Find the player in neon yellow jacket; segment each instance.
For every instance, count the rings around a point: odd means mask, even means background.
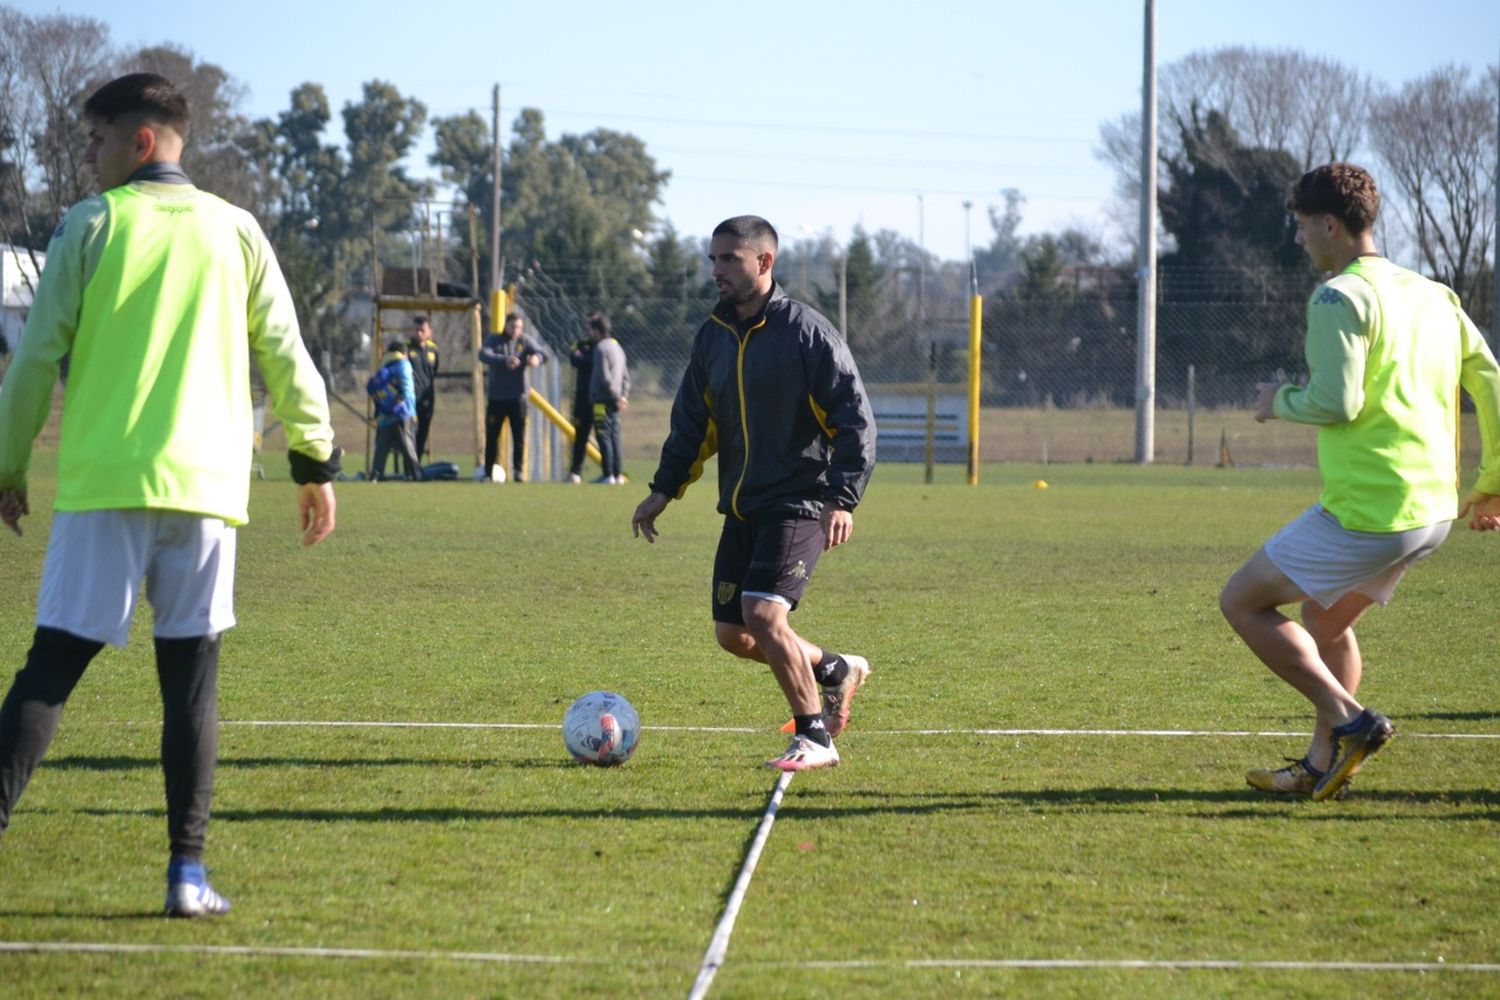
[[[85,159],[94,168],[102,194],[72,208],[54,235],[25,330],[0,390],[0,519],[17,534],[29,509],[26,476],[33,440],[47,418],[62,357],[70,358],[63,403],[55,510],[45,558],[33,647],[0,709],[0,832],[55,732],[64,702],[103,644],[124,645],[143,579],[153,608],[157,669],[164,705],[162,748],[170,842],[167,913],[183,917],[225,913],[230,904],[208,885],[202,861],[216,753],[217,719],[216,677],[221,632],[233,625],[234,528],[246,521],[253,434],[249,364],[254,356],[287,434],[305,545],[315,544],[335,528],[333,480],[338,468],[324,385],[302,343],[290,296],[269,245],[251,215],[193,186],[178,163],[188,128],[188,104],[168,81],[152,74],[130,74],[100,87],[83,106],[91,136]]]
[[[1323,800],[1341,795],[1361,763],[1394,735],[1389,720],[1355,700],[1363,665],[1353,623],[1374,603],[1386,604],[1407,568],[1442,545],[1453,519],[1469,515],[1473,530],[1500,529],[1500,366],[1451,290],[1380,257],[1372,235],[1380,199],[1373,178],[1358,166],[1337,162],[1310,171],[1294,185],[1288,205],[1297,222],[1299,240],[1315,268],[1333,274],[1309,298],[1306,349],[1310,377],[1305,387],[1284,380],[1257,385],[1257,420],[1281,419],[1318,426],[1319,467],[1325,485],[1318,503],[1279,532],[1230,579],[1221,596],[1221,608],[1232,626],[1262,661],[1315,705],[1317,716],[1312,742],[1305,756],[1286,767],[1250,769],[1245,778],[1256,789]],[[1473,398],[1482,436],[1482,458],[1474,486],[1460,505],[1455,464],[1459,385]],[[1302,602],[1302,625],[1280,614],[1279,605]]]

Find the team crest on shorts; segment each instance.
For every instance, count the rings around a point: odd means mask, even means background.
[[[738,584],[731,582],[721,582],[717,584],[716,597],[718,603],[723,604],[727,603],[733,599]]]

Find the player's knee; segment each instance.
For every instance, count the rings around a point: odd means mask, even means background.
[[[753,658],[756,647],[755,641],[745,627],[724,623],[716,623],[715,630],[716,639],[721,648],[734,655],[743,658]]]
[[[1236,632],[1243,634],[1246,627],[1254,616],[1266,609],[1258,604],[1253,594],[1235,585],[1235,580],[1231,580],[1220,593],[1219,604],[1221,614]]]
[[[1232,581],[1224,587],[1219,596],[1219,608],[1222,615],[1230,624],[1234,626],[1239,609],[1233,590],[1233,583]]]

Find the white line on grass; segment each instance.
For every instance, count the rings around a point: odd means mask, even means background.
[[[1108,959],[1091,960],[1045,959],[915,959],[903,961],[858,960],[746,963],[747,967],[826,969],[891,968],[925,969],[938,968],[971,969],[1115,970],[1126,969],[1174,971],[1178,970],[1303,971],[1403,972],[1423,973],[1446,972],[1500,974],[1500,964],[1483,963],[1338,961],[1299,961],[1186,959],[1182,960]]]
[[[915,960],[904,963],[911,968],[995,968],[1184,970],[1189,969],[1394,972],[1467,972],[1500,973],[1500,964],[1428,962],[1298,961],[1212,960],[1017,960]]]
[[[1441,973],[1500,974],[1500,964],[1485,963],[1431,962],[1194,960],[914,959],[905,961],[843,960],[784,962],[745,962],[745,968],[859,969],[921,969],[940,968],[969,969],[1116,970],[1337,971],[1391,973]],[[398,961],[441,961],[498,964],[599,964],[616,959],[498,953],[298,947],[137,944],[110,942],[0,942],[0,953],[48,953],[144,955],[181,954],[225,957],[393,960]]]
[[[861,735],[876,736],[1073,736],[1200,738],[1305,738],[1310,736],[1309,732],[1277,731],[1228,731],[1160,729],[1064,729],[1056,728],[976,729],[929,729],[858,730]],[[548,730],[558,728],[556,723],[518,723],[304,720],[221,720],[220,726],[232,727],[470,729],[483,730]],[[658,726],[644,726],[644,731],[743,734],[764,733],[765,727]],[[1399,735],[1405,739],[1500,740],[1500,733],[1416,733],[1400,730]],[[154,723],[126,721],[123,725],[158,725]]]
[[[765,843],[768,837],[784,794],[796,772],[785,771],[780,776],[774,788],[766,809],[720,920],[712,937],[689,995],[689,1000],[701,1000],[706,994],[725,957],[737,916]]]
[[[1028,736],[1204,737],[1209,738],[1242,737],[1307,737],[1312,735],[1306,732],[1272,731],[1228,731],[1096,729],[914,729],[871,732],[870,735],[889,735]],[[1453,739],[1468,740],[1500,740],[1500,733],[1487,734],[1412,733],[1404,730],[1397,730],[1401,738]]]
[[[473,962],[503,964],[545,964],[596,963],[604,960],[562,956],[405,950],[255,946],[223,946],[78,942],[0,942],[0,952],[15,953],[161,954],[168,953],[222,956],[404,960]]]

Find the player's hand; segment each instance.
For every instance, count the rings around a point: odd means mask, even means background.
[[[1261,423],[1276,418],[1274,412],[1274,401],[1277,393],[1283,385],[1287,384],[1291,381],[1283,369],[1277,369],[1270,382],[1257,383],[1255,387],[1255,421]]]
[[[852,535],[853,519],[851,512],[831,505],[825,505],[820,518],[825,538],[823,551],[828,551],[835,547],[848,541]]]
[[[633,537],[643,537],[652,544],[658,534],[655,524],[656,517],[666,508],[671,498],[661,493],[653,492],[638,505],[633,514],[631,523]]]
[[[21,518],[30,513],[26,490],[8,488],[0,492],[0,519],[17,537],[23,534],[19,523]]]
[[[1472,489],[1463,500],[1458,515],[1459,519],[1472,514],[1469,524],[1470,530],[1481,531],[1489,531],[1500,530],[1500,495],[1486,493]]]
[[[617,410],[622,412],[628,409],[629,406],[628,399],[622,397],[617,404]]]
[[[304,532],[301,543],[305,546],[313,546],[326,537],[334,530],[336,503],[332,483],[309,483],[299,486],[298,497],[299,520]]]

